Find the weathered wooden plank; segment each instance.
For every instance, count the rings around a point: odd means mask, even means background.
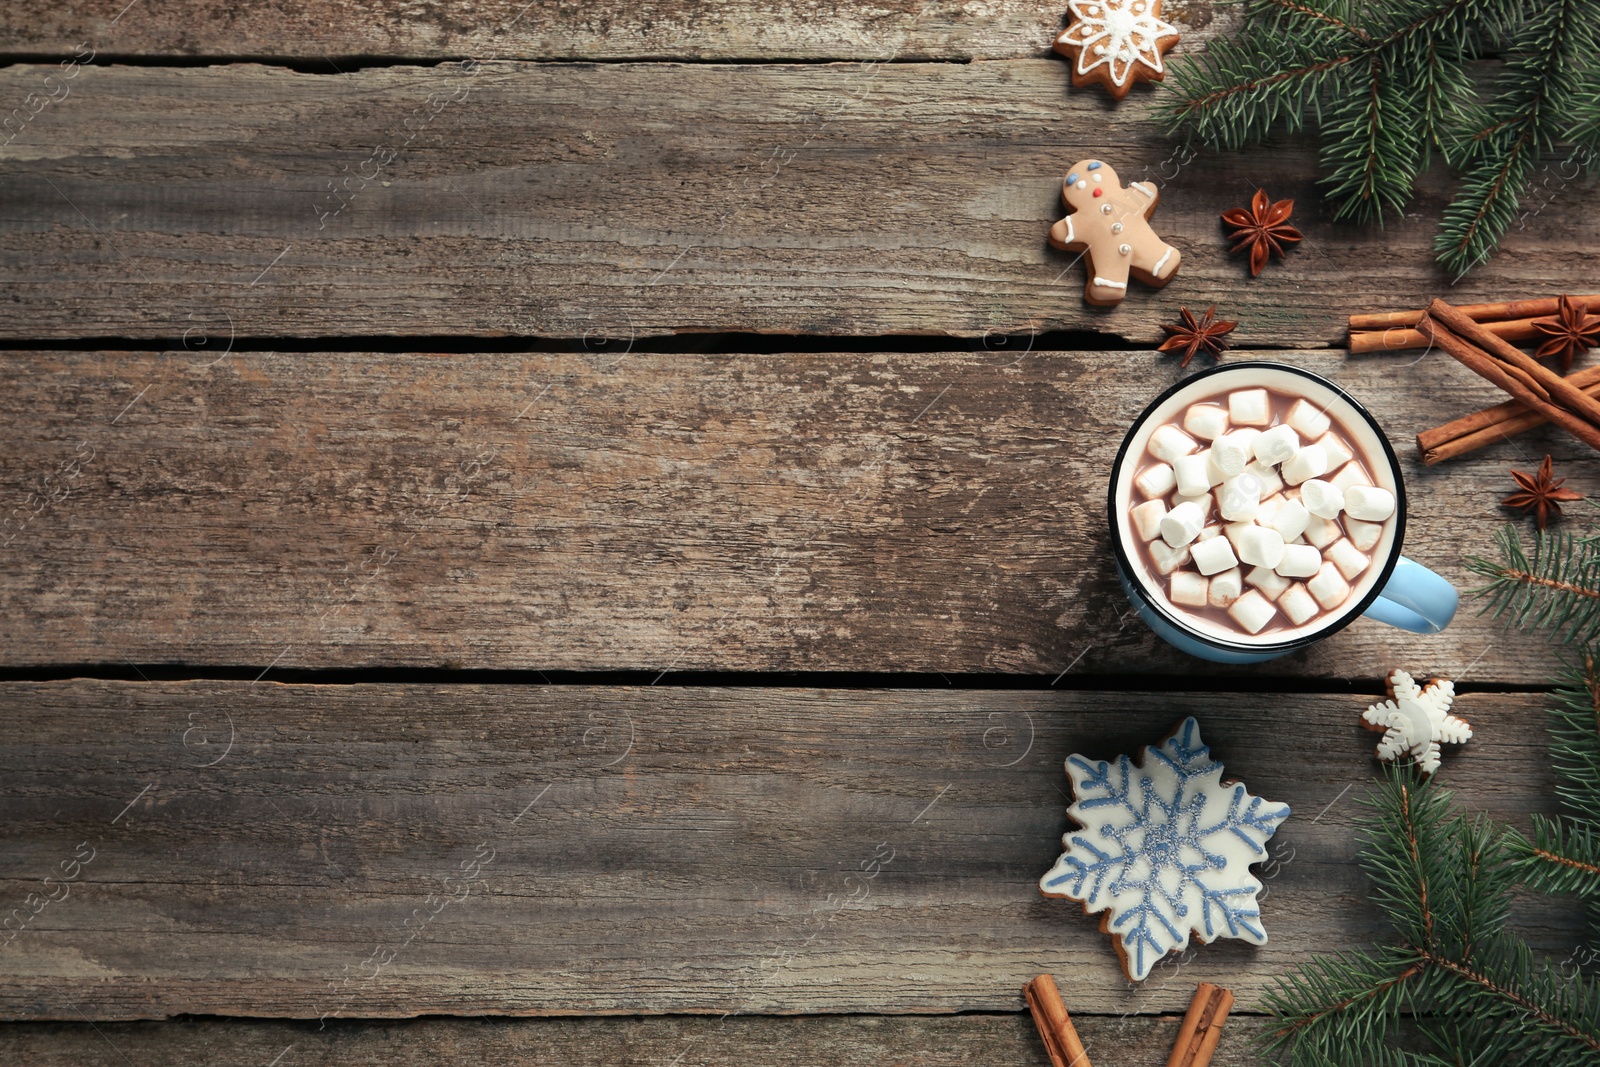
[[[19,903],[76,852],[88,858],[58,902],[45,906],[0,954],[0,1016],[19,1019],[150,1018],[182,1013],[305,1018],[446,1014],[909,1013],[1019,1009],[1022,982],[1048,969],[1076,1011],[1105,1013],[1181,1011],[1200,978],[1231,986],[1249,1011],[1266,984],[1314,952],[1388,936],[1356,870],[1351,822],[1373,772],[1372,737],[1357,721],[1366,696],[1000,692],[465,686],[312,686],[211,682],[151,684],[78,682],[5,685],[9,741],[0,751],[0,892]],[[1106,937],[1071,904],[1040,898],[1036,885],[1066,830],[1063,760],[1071,750],[1110,756],[1156,739],[1191,711],[1230,773],[1299,812],[1276,837],[1263,914],[1272,940],[1260,949],[1219,941],[1129,991]],[[1554,808],[1537,696],[1465,695],[1457,706],[1479,735],[1450,761],[1446,777],[1474,807],[1511,819]],[[1537,947],[1565,953],[1583,936],[1580,913],[1534,900],[1518,911]]]
[[[286,0],[221,6],[201,0],[139,0],[125,11],[76,2],[0,11],[0,38],[11,53],[68,53],[86,41],[99,52],[119,56],[243,56],[325,61],[347,68],[350,57],[547,59],[842,60],[876,61],[997,59],[1045,55],[1064,24],[1062,0],[990,0],[981,4],[944,0],[887,0],[869,6],[835,0],[805,0],[776,3],[729,0],[712,5],[678,1],[636,3],[606,0],[576,4],[550,0],[464,0],[444,9],[360,0]],[[1185,34],[1179,52],[1198,48],[1230,13],[1204,0],[1167,3],[1163,14]]]
[[[0,227],[0,335],[16,338],[179,337],[194,329],[250,336],[473,334],[629,338],[688,331],[979,336],[1029,330],[1086,329],[1150,344],[1180,305],[1221,305],[1246,345],[1325,345],[1341,339],[1349,312],[1419,306],[1446,286],[1430,253],[1441,189],[1423,189],[1414,215],[1377,231],[1335,227],[1320,214],[1310,147],[1181,162],[1140,96],[1111,110],[1098,97],[1065,93],[1066,70],[1045,59],[996,63],[761,66],[642,64],[506,64],[370,69],[339,78],[250,66],[83,69],[63,104],[44,107],[5,148]],[[1158,227],[1186,256],[1181,276],[1158,294],[1138,290],[1117,310],[1090,309],[1081,301],[1082,265],[1046,246],[1064,167],[1095,154],[1165,186]],[[1600,258],[1600,225],[1579,196],[1560,196],[1512,237],[1494,264],[1451,291],[1464,300],[1560,292]],[[1259,182],[1295,200],[1307,241],[1256,280],[1226,248],[1217,214],[1247,200]],[[24,98],[55,68],[21,65],[0,70],[0,97]]]
[[[1124,427],[1178,372],[1174,358],[1143,353],[738,356],[499,354],[476,356],[233,353],[220,359],[204,349],[170,354],[12,353],[0,360],[0,407],[9,436],[0,464],[6,568],[0,575],[0,662],[15,665],[128,662],[291,667],[422,666],[564,669],[836,670],[1190,675],[1211,669],[1163,645],[1126,608],[1106,545],[1103,483]],[[1470,588],[1463,557],[1491,553],[1510,462],[1528,469],[1549,449],[1581,492],[1600,491],[1593,457],[1552,429],[1436,469],[1421,469],[1408,442],[1421,426],[1498,399],[1492,389],[1439,353],[1411,366],[1306,352],[1291,360],[1335,378],[1370,403],[1404,457],[1411,496],[1410,555]],[[1376,679],[1394,665],[1478,681],[1546,684],[1553,664],[1547,647],[1476,616],[1470,602],[1445,634],[1420,638],[1362,620],[1315,649],[1241,674]]]
[[[1045,1067],[1050,1063],[1026,1015],[950,1017],[878,1016],[798,1018],[774,1017],[595,1019],[443,1019],[317,1024],[207,1019],[152,1023],[0,1024],[0,1057],[31,1067],[125,1067],[128,1061],[180,1067],[204,1067],[223,1062],[269,1066],[281,1053],[281,1067],[429,1067],[442,1062],[468,1063],[478,1067],[655,1067],[676,1062],[686,1067],[755,1062],[781,1067],[915,1065],[922,1067]],[[1091,1054],[1112,1067],[1165,1067],[1180,1017],[1076,1015],[1075,1023]],[[1213,1062],[1218,1067],[1253,1067],[1263,1061],[1252,1055],[1251,1040],[1269,1024],[1263,1017],[1231,1015]]]

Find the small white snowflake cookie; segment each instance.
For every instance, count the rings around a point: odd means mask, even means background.
[[[1462,744],[1473,736],[1469,723],[1449,713],[1455,695],[1453,683],[1446,679],[1432,679],[1424,686],[1419,686],[1408,672],[1396,669],[1387,677],[1390,699],[1368,707],[1362,715],[1363,724],[1367,729],[1385,733],[1376,750],[1377,759],[1393,761],[1410,754],[1425,775],[1431,775],[1440,767],[1440,743]]]
[[[1138,764],[1123,754],[1113,764],[1073,754],[1065,761],[1075,798],[1066,813],[1083,828],[1062,838],[1067,850],[1039,882],[1043,895],[1079,900],[1088,914],[1105,911],[1099,927],[1111,935],[1128,978],[1141,982],[1162,957],[1187,948],[1191,932],[1204,944],[1225,936],[1260,945],[1267,941],[1256,897],[1263,886],[1248,868],[1267,859],[1266,844],[1291,809],[1250,795],[1243,784],[1222,782],[1223,769],[1201,741],[1197,721],[1190,716],[1160,745],[1146,747]]]
[[[1161,0],[1069,0],[1070,23],[1054,42],[1054,50],[1073,59],[1071,80],[1075,88],[1100,83],[1114,99],[1123,99],[1136,82],[1164,80],[1163,54],[1180,40],[1176,27],[1160,19]]]

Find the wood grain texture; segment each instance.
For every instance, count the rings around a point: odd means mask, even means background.
[[[94,852],[62,899],[43,908],[0,953],[0,1016],[19,1019],[150,1018],[183,1013],[311,1018],[434,1015],[912,1013],[1020,1010],[1023,982],[1049,970],[1075,1013],[1181,1013],[1202,978],[1236,990],[1242,1012],[1257,1008],[1262,987],[1315,952],[1389,937],[1357,870],[1352,822],[1376,764],[1358,712],[1376,694],[1284,695],[809,690],[505,686],[310,686],[214,682],[144,684],[80,681],[5,685],[7,744],[0,748],[0,898],[21,902],[84,843]],[[1159,739],[1185,712],[1197,715],[1215,755],[1256,793],[1296,810],[1275,839],[1263,903],[1267,946],[1218,941],[1129,990],[1108,940],[1072,903],[1041,898],[1036,887],[1067,830],[1064,758],[1074,750],[1105,759]],[[1478,736],[1446,759],[1446,779],[1473,808],[1518,821],[1555,809],[1538,696],[1467,693],[1456,705]],[[1557,900],[1519,904],[1518,923],[1538,950],[1566,954],[1583,938],[1582,916]]]
[[[1030,1022],[1024,1015],[950,1017],[731,1017],[721,1020],[686,1017],[627,1019],[442,1019],[328,1024],[207,1019],[152,1023],[0,1024],[0,1058],[30,1067],[127,1067],[127,1062],[185,1067],[232,1063],[266,1067],[282,1053],[278,1067],[426,1067],[446,1062],[483,1067],[661,1067],[675,1062],[683,1067],[758,1063],[781,1067],[1047,1067],[1048,1061]],[[1179,1020],[1175,1016],[1079,1017],[1075,1020],[1086,1041],[1108,1067],[1165,1067]],[[1261,1017],[1231,1016],[1213,1062],[1218,1067],[1252,1067],[1263,1062],[1251,1054],[1251,1040],[1268,1025]]]
[[[1224,672],[1168,648],[1128,611],[1105,540],[1104,482],[1125,427],[1180,372],[1173,357],[1142,353],[743,356],[498,354],[475,356],[232,353],[219,360],[202,347],[179,353],[12,353],[0,358],[0,410],[10,435],[1,459],[0,662],[13,666],[73,663],[308,667],[427,667],[691,670],[833,670],[1192,675]],[[1509,464],[1528,469],[1548,450],[1578,490],[1594,496],[1600,481],[1587,450],[1548,428],[1438,468],[1422,469],[1410,441],[1422,422],[1492,403],[1493,389],[1438,352],[1413,365],[1304,352],[1291,361],[1332,378],[1369,403],[1403,459],[1411,499],[1407,553],[1467,589],[1466,555],[1492,554]],[[1446,633],[1423,638],[1362,620],[1312,650],[1234,675],[1316,677],[1333,687],[1406,669],[1485,682],[1548,684],[1554,663],[1544,642],[1477,616],[1469,600]]]
[[[197,68],[87,67],[5,146],[0,232],[0,336],[15,338],[178,338],[196,330],[243,336],[455,335],[630,338],[699,331],[977,336],[1074,328],[1152,345],[1180,306],[1220,305],[1242,345],[1323,346],[1341,341],[1350,312],[1416,308],[1449,286],[1432,261],[1433,228],[1445,191],[1424,186],[1407,217],[1380,230],[1331,225],[1314,190],[1314,152],[1307,144],[1189,161],[1161,134],[1145,95],[1118,106],[1067,89],[1063,65],[1042,59],[991,63],[764,66],[656,64],[450,64],[323,76],[245,65]],[[1083,264],[1046,246],[1065,167],[1090,155],[1112,160],[1125,180],[1150,179],[1164,188],[1156,229],[1184,252],[1182,274],[1158,294],[1137,288],[1117,310],[1091,309],[1082,302]],[[1600,225],[1579,195],[1561,195],[1511,236],[1492,265],[1450,290],[1455,301],[1557,293],[1600,263]],[[1298,203],[1295,219],[1308,239],[1257,279],[1226,248],[1218,213],[1247,201],[1259,184]],[[23,64],[0,70],[0,100],[42,91],[50,68]]]
[[[1045,55],[1063,25],[1064,0],[885,0],[867,6],[840,0],[723,0],[713,5],[684,0],[595,0],[579,4],[557,0],[465,0],[437,6],[362,0],[246,0],[237,4],[210,0],[141,0],[118,18],[119,5],[103,7],[77,1],[33,7],[8,6],[0,15],[0,38],[11,53],[69,53],[83,41],[113,56],[238,56],[308,60],[335,58],[342,67],[353,57],[408,59],[466,58],[598,60],[957,60],[1010,58]],[[1163,14],[1185,34],[1180,50],[1199,47],[1230,14],[1225,4],[1215,11],[1210,0],[1167,2]]]

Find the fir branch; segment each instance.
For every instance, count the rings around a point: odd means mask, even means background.
[[[1532,557],[1524,551],[1517,528],[1507,525],[1495,537],[1503,558],[1497,562],[1474,556],[1464,561],[1468,570],[1491,579],[1489,584],[1473,592],[1488,599],[1483,612],[1495,618],[1506,616],[1509,624],[1521,627],[1536,627],[1548,630],[1555,642],[1585,644],[1600,636],[1600,553],[1588,545],[1581,545],[1569,534],[1536,533]]]
[[[1532,819],[1534,832],[1532,840],[1518,834],[1508,835],[1511,850],[1517,857],[1516,867],[1524,885],[1531,890],[1548,895],[1575,895],[1592,900],[1600,900],[1600,833],[1586,826],[1570,826],[1536,815]]]

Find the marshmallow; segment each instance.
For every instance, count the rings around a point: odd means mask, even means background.
[[[1294,427],[1286,424],[1280,424],[1262,433],[1254,442],[1254,454],[1257,461],[1264,464],[1273,465],[1279,464],[1290,458],[1301,445],[1300,438]]]
[[[1275,467],[1271,464],[1254,461],[1246,466],[1245,470],[1261,479],[1263,496],[1269,497],[1283,489],[1283,483]]]
[[[1315,443],[1323,447],[1329,458],[1328,471],[1334,471],[1353,458],[1353,454],[1345,442],[1334,433],[1325,433]]]
[[[1363,521],[1374,522],[1382,522],[1394,514],[1396,502],[1394,494],[1383,488],[1368,486],[1352,486],[1345,494],[1345,512],[1352,518]]]
[[[1313,597],[1301,583],[1295,583],[1277,599],[1278,608],[1283,611],[1295,625],[1302,625],[1319,613],[1319,606]]]
[[[1258,514],[1261,498],[1261,485],[1259,479],[1248,473],[1242,473],[1224,481],[1217,495],[1221,517],[1229,522],[1250,520]]]
[[[1341,490],[1330,483],[1319,478],[1312,478],[1301,484],[1301,500],[1310,514],[1326,519],[1335,519],[1344,507],[1344,496]]]
[[[1202,403],[1190,406],[1187,410],[1183,422],[1183,427],[1190,435],[1201,440],[1210,441],[1227,431],[1229,423],[1226,409],[1214,404]]]
[[[1210,448],[1200,452],[1178,458],[1173,465],[1178,493],[1187,496],[1193,496],[1208,492],[1215,483],[1210,480]]]
[[[1293,541],[1304,533],[1311,518],[1310,513],[1299,500],[1285,500],[1267,523],[1270,528],[1276,530],[1286,542]]]
[[[1221,436],[1214,441],[1211,448],[1211,460],[1225,477],[1233,477],[1242,473],[1253,457],[1254,440],[1259,436],[1259,431],[1234,430]]]
[[[1170,464],[1174,464],[1178,458],[1188,455],[1196,450],[1197,446],[1196,442],[1181,430],[1169,424],[1164,424],[1153,432],[1148,447],[1149,452],[1157,458]]]
[[[1168,510],[1163,500],[1153,499],[1138,505],[1131,509],[1130,516],[1135,531],[1141,540],[1150,541],[1159,536],[1160,523],[1167,513]]]
[[[1212,607],[1227,608],[1242,594],[1243,589],[1241,572],[1236,568],[1211,576],[1208,594],[1208,602]]]
[[[1306,529],[1303,534],[1307,542],[1320,549],[1325,548],[1341,537],[1342,532],[1337,522],[1312,515]]]
[[[1347,516],[1344,521],[1345,530],[1353,546],[1363,552],[1369,552],[1376,546],[1382,535],[1383,527],[1382,523],[1371,523],[1353,519]]]
[[[1321,606],[1326,609],[1331,610],[1343,603],[1350,593],[1350,586],[1334,564],[1325,561],[1315,575],[1306,583],[1306,587]]]
[[[1199,508],[1203,519],[1210,516],[1213,502],[1211,494],[1208,492],[1193,496],[1188,496],[1181,494],[1175,494],[1173,498],[1174,507],[1184,503],[1193,503]]]
[[[1269,600],[1276,600],[1292,583],[1271,569],[1263,567],[1255,567],[1243,577],[1245,582],[1256,589]]]
[[[1148,498],[1163,498],[1176,487],[1176,479],[1174,469],[1166,463],[1158,463],[1141,472],[1134,480],[1135,486]]]
[[[1224,527],[1224,532],[1237,553],[1238,545],[1238,538],[1246,531],[1255,527],[1255,523],[1248,521],[1227,523]]]
[[[1173,549],[1159,538],[1150,542],[1147,547],[1153,564],[1158,574],[1165,576],[1170,574],[1189,560],[1190,554],[1188,547]]]
[[[1327,414],[1308,401],[1302,398],[1297,400],[1291,407],[1286,418],[1286,423],[1309,439],[1316,439],[1328,432],[1332,422]]]
[[[1311,577],[1317,573],[1322,565],[1322,555],[1314,546],[1294,544],[1285,546],[1281,560],[1273,570],[1281,576],[1287,578]]]
[[[1258,633],[1270,622],[1276,611],[1272,604],[1253,590],[1243,593],[1228,609],[1228,613],[1243,629],[1252,634]]]
[[[1366,569],[1370,562],[1369,557],[1360,551],[1348,539],[1341,539],[1329,548],[1326,553],[1326,558],[1334,564],[1346,579],[1353,580]]]
[[[1159,528],[1162,539],[1172,548],[1180,548],[1194,541],[1205,525],[1205,515],[1195,502],[1185,502],[1177,505],[1162,518]]]
[[[1262,501],[1254,520],[1257,525],[1272,526],[1272,520],[1283,505],[1288,502],[1288,498],[1280,493]]]
[[[1213,524],[1203,529],[1198,539],[1201,543],[1221,536],[1223,532],[1223,526]]]
[[[1191,557],[1200,574],[1208,576],[1236,567],[1238,561],[1231,544],[1226,537],[1215,537],[1195,544],[1191,548]]]
[[[1258,526],[1241,532],[1235,546],[1240,560],[1253,566],[1265,567],[1270,570],[1278,565],[1282,558],[1285,546],[1282,536],[1275,530]]]
[[[1351,461],[1341,468],[1335,476],[1328,480],[1337,488],[1346,493],[1352,486],[1363,485],[1370,486],[1373,481],[1359,461]]]
[[[1207,603],[1209,582],[1207,578],[1185,570],[1177,570],[1170,575],[1169,597],[1173,604],[1190,607],[1204,607]]]
[[[1241,426],[1267,426],[1271,420],[1271,410],[1268,392],[1263,388],[1253,389],[1237,390],[1229,394],[1228,399],[1229,418],[1233,424]]]
[[[1284,481],[1290,485],[1298,485],[1311,478],[1318,477],[1328,470],[1328,460],[1326,452],[1320,445],[1310,445],[1296,451],[1281,467],[1281,473]]]

